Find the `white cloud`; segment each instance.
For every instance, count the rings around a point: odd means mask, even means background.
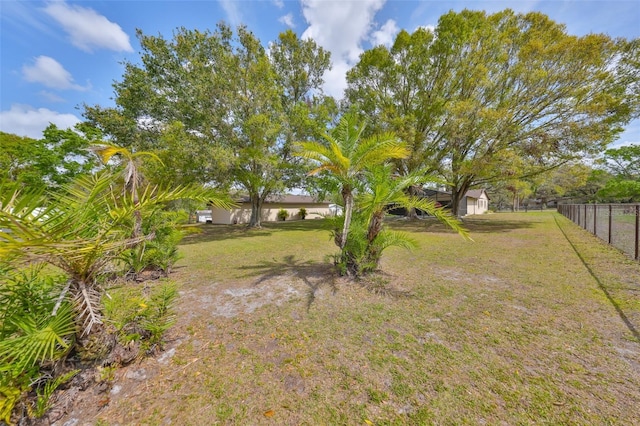
[[[53,103],[58,103],[65,102],[65,99],[64,99],[57,95],[53,93],[44,90],[39,92],[39,95],[47,101]]]
[[[59,23],[69,35],[73,45],[85,51],[90,52],[95,48],[103,48],[115,51],[122,51],[133,52],[133,49],[129,41],[129,37],[118,24],[112,22],[102,15],[98,14],[95,10],[75,5],[69,5],[62,1],[49,3],[44,9],[45,12]]]
[[[301,0],[304,18],[309,25],[302,35],[303,40],[309,38],[314,40],[321,46],[331,52],[333,69],[325,74],[325,90],[331,95],[341,99],[346,83],[345,72],[354,65],[363,51],[361,43],[368,39],[376,12],[380,10],[384,4],[385,0],[336,1],[318,0]]]
[[[371,37],[371,41],[374,46],[383,45],[389,47],[392,45],[395,37],[399,31],[399,29],[394,20],[390,19],[378,30],[372,33]]]
[[[293,15],[292,13],[288,13],[288,14],[283,16],[279,18],[279,22],[280,22],[286,25],[291,28],[294,28],[295,26],[293,19]]]
[[[622,146],[633,145],[640,145],[640,118],[632,121],[626,126],[624,131],[620,135],[616,141],[611,144],[608,148],[618,148]]]
[[[240,11],[238,7],[239,3],[235,0],[218,0],[227,15],[227,18],[232,26],[238,26],[242,21],[242,16]]]
[[[346,80],[346,73],[350,70],[352,66],[344,61],[337,61],[333,60],[331,69],[325,72],[324,77],[323,75],[325,81],[323,89],[327,94],[339,99],[343,98],[344,91],[347,85]]]
[[[72,75],[58,62],[53,58],[46,56],[38,56],[34,61],[34,65],[24,65],[22,69],[23,75],[26,81],[40,83],[50,88],[64,90],[68,89],[79,90],[84,90],[88,89],[74,83]]]
[[[281,9],[284,7],[284,1],[282,0],[273,0],[273,4],[277,7]]]
[[[43,132],[51,122],[61,129],[70,128],[82,120],[72,114],[64,114],[44,108],[40,108],[36,109],[27,105],[12,105],[10,110],[0,111],[0,130],[4,132],[30,137],[36,139],[41,139]]]

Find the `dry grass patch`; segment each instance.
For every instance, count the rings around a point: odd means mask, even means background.
[[[361,286],[336,277],[324,256],[336,250],[319,220],[272,224],[259,231],[213,226],[182,246],[183,258],[174,277],[180,285],[180,319],[163,356],[116,372],[108,402],[99,410],[89,405],[89,396],[67,417],[108,424],[381,424],[640,424],[640,343],[619,315],[621,310],[633,326],[638,327],[640,267],[591,237],[563,218],[551,213],[489,215],[466,220],[475,242],[468,242],[432,223],[397,221],[393,226],[412,233],[422,248],[413,252],[391,249],[382,260],[384,273]]]

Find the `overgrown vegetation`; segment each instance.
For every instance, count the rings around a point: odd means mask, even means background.
[[[36,406],[26,405],[20,408],[24,411],[32,410],[37,415],[42,415],[48,399],[55,388],[70,378],[64,375],[56,377],[53,373],[55,362],[65,357],[73,349],[76,333],[72,304],[66,300],[59,300],[59,296],[65,285],[65,275],[44,274],[41,266],[33,266],[19,271],[4,264],[0,284],[0,419],[11,425],[11,415],[15,406],[23,400],[25,393],[31,390],[37,384],[38,393]]]
[[[122,174],[119,168],[81,176],[53,193],[34,190],[16,190],[9,186],[0,191],[0,295],[2,302],[0,316],[0,369],[2,373],[2,413],[4,421],[10,423],[12,409],[17,417],[43,412],[47,406],[45,399],[63,382],[64,368],[55,366],[66,359],[78,362],[122,363],[124,358],[129,362],[139,354],[139,347],[129,351],[133,356],[116,356],[118,349],[134,341],[147,350],[161,343],[162,335],[172,323],[171,305],[176,295],[174,286],[162,286],[142,302],[146,308],[131,317],[118,316],[135,297],[132,293],[118,304],[110,303],[109,315],[121,324],[115,331],[121,334],[123,329],[134,329],[119,345],[110,338],[114,331],[106,321],[103,287],[121,276],[140,279],[142,272],[149,271],[166,274],[178,257],[177,246],[182,234],[177,226],[186,214],[164,210],[170,201],[189,198],[229,207],[227,200],[213,190],[194,187],[162,189],[144,182],[136,176],[134,162],[127,161]],[[29,392],[37,392],[35,407],[29,401]],[[15,412],[15,406],[20,403],[28,409]]]
[[[141,344],[143,352],[152,351],[156,345],[160,345],[165,332],[175,323],[175,315],[173,309],[177,296],[177,289],[175,284],[171,282],[165,282],[145,292],[141,292],[139,288],[125,284],[117,287],[109,288],[103,297],[104,312],[108,323],[115,328],[120,342],[124,345],[134,342]]]

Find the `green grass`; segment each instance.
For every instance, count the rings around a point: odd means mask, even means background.
[[[404,297],[387,296],[336,277],[324,257],[336,250],[320,220],[268,224],[261,231],[229,226],[204,226],[203,233],[186,239],[175,278],[182,293],[179,325],[172,332],[177,352],[168,365],[146,360],[147,378],[143,391],[131,389],[135,397],[114,398],[96,417],[114,423],[159,424],[168,421],[188,425],[213,424],[365,424],[388,425],[419,424],[639,424],[640,388],[640,344],[632,331],[640,326],[640,307],[637,302],[640,279],[640,266],[556,214],[548,213],[496,214],[465,220],[475,242],[469,242],[431,222],[394,222],[392,226],[411,233],[421,247],[412,252],[392,248],[385,254],[375,286],[385,285]]]

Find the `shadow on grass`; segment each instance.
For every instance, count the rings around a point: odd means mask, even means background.
[[[242,238],[248,238],[260,236],[268,236],[279,231],[295,231],[318,230],[328,229],[325,220],[298,220],[300,221],[280,222],[273,222],[263,223],[262,228],[250,228],[244,224],[231,225],[209,224],[203,223],[188,225],[197,230],[196,232],[185,236],[182,240],[181,245],[195,244],[205,242]]]
[[[499,233],[510,232],[515,230],[532,228],[537,221],[532,217],[523,217],[523,220],[498,219],[494,217],[490,219],[484,218],[465,218],[462,220],[463,226],[472,233]],[[408,220],[404,218],[391,218],[385,221],[393,228],[407,232],[451,233],[456,233],[444,225],[434,218],[430,218],[413,220]]]
[[[569,237],[562,226],[561,226],[557,216],[553,216],[556,224],[567,241],[573,249],[575,253],[591,276],[595,280],[599,287],[618,314],[622,321],[626,326],[632,335],[634,336],[638,343],[640,343],[640,333],[629,317],[626,314],[602,281],[598,276],[575,244]]]
[[[299,279],[308,287],[306,305],[308,311],[315,300],[317,292],[324,286],[328,286],[333,295],[337,292],[337,288],[336,283],[337,275],[333,266],[327,263],[319,263],[311,261],[301,261],[296,259],[295,255],[288,255],[283,257],[282,261],[263,261],[255,265],[249,265],[240,267],[241,270],[248,271],[244,277],[258,277],[254,284],[256,286],[272,279],[287,276]]]

